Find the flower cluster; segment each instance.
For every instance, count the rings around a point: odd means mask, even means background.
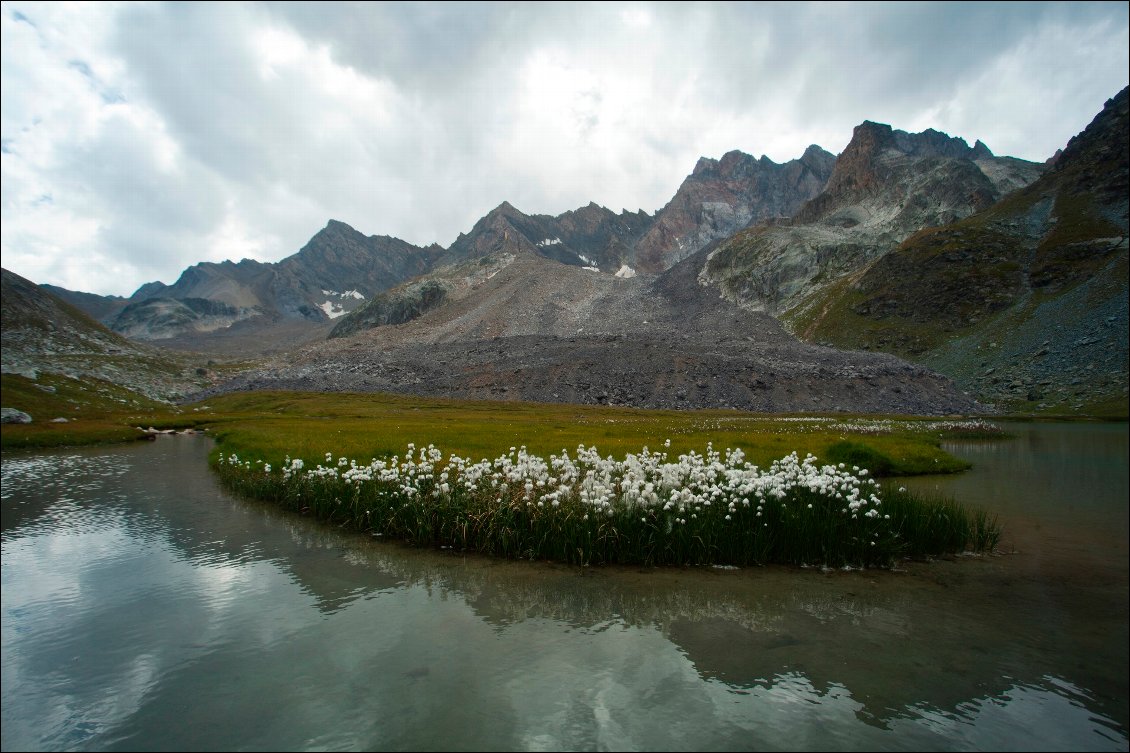
[[[558,507],[565,501],[578,501],[592,512],[611,514],[620,509],[660,511],[694,515],[708,508],[724,509],[731,514],[742,508],[753,508],[760,516],[769,502],[781,503],[799,488],[842,503],[841,512],[846,515],[876,517],[881,503],[876,482],[859,466],[819,465],[812,454],[800,459],[795,451],[764,469],[745,462],[741,449],[728,449],[724,456],[708,445],[704,456],[691,451],[670,462],[666,452],[650,452],[646,446],[640,454],[628,454],[623,461],[601,456],[595,447],[578,446],[573,457],[566,451],[546,459],[529,453],[524,446],[495,459],[474,462],[453,454],[447,458],[433,445],[419,448],[410,443],[404,458],[374,459],[364,466],[351,459],[326,453],[324,463],[306,471],[304,461],[287,457],[280,471],[283,481],[331,479],[356,487],[371,483],[393,488],[409,497],[487,494],[498,501],[513,500],[535,507]],[[251,471],[253,465],[233,454],[219,458],[221,463]],[[259,462],[264,473],[271,474],[271,465]]]
[[[791,453],[763,469],[747,462],[740,448],[718,452],[709,444],[704,454],[691,452],[672,459],[663,451],[644,450],[619,460],[584,445],[544,458],[517,446],[498,458],[475,462],[457,455],[445,456],[437,447],[409,445],[404,455],[362,463],[328,453],[312,469],[301,459],[286,458],[281,468],[220,455],[221,469],[252,484],[248,491],[335,519],[340,515],[358,527],[425,543],[579,561],[755,564],[772,561],[829,564],[874,564],[891,558],[897,536],[882,509],[878,486],[865,469],[818,463],[816,457]],[[862,554],[878,544],[882,553]]]
[[[841,418],[826,416],[787,416],[774,418],[716,417],[696,421],[681,433],[690,433],[731,430],[756,427],[756,431],[794,434],[839,431],[865,435],[887,435],[898,432],[925,432],[933,434],[950,435],[971,434],[989,436],[1002,435],[1003,431],[999,425],[980,419],[906,420],[879,418]]]

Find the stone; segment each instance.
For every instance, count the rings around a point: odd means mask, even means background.
[[[5,424],[30,424],[33,420],[30,415],[17,409],[4,407],[0,411],[0,423]]]

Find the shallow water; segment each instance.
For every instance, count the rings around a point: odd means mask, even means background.
[[[575,568],[541,563],[517,563],[410,549],[338,531],[222,492],[206,467],[207,439],[182,437],[118,448],[4,457],[2,495],[2,748],[15,749],[1004,749],[1127,750],[1128,715],[1127,425],[1016,425],[1017,440],[954,446],[977,467],[959,477],[913,481],[999,512],[1007,528],[1004,546],[1014,554],[909,565],[902,572],[821,572],[816,570]]]

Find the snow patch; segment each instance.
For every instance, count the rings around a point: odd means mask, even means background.
[[[319,306],[331,320],[344,315],[347,313],[341,305],[327,300],[327,301]]]
[[[543,247],[553,245],[557,245],[562,243],[561,239],[556,237],[551,239],[547,238],[541,241],[537,244],[539,247]]]
[[[636,271],[628,265],[624,264],[615,274],[614,276],[620,278],[631,278],[636,276]]]
[[[600,272],[600,268],[593,266],[585,266],[581,268],[589,271]]]
[[[357,290],[351,290],[341,293],[336,291],[321,289],[322,294],[330,297],[347,298],[351,298],[359,300],[364,300],[365,296]]]

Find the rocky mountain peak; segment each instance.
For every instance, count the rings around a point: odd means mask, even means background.
[[[791,216],[806,202],[822,190],[831,172],[835,157],[813,145],[802,158],[779,164],[765,156],[758,158],[736,150],[727,153],[719,160],[702,157],[671,201],[658,212],[651,227],[641,238],[634,251],[634,265],[640,272],[661,273],[715,240],[728,236],[745,226],[772,218]]]
[[[502,216],[519,215],[524,216],[524,214],[509,202],[504,200],[499,205],[489,212],[487,216],[501,215]]]
[[[364,238],[365,236],[350,225],[340,220],[330,219],[325,226],[314,235],[298,253],[306,249],[319,247],[337,242],[342,239],[349,239]]]
[[[977,139],[973,148],[973,154],[972,158],[975,160],[995,156],[991,150],[979,139]]]
[[[853,137],[836,162],[827,186],[829,193],[855,190],[868,192],[888,183],[892,171],[912,160],[931,158],[966,160],[970,161],[994,157],[992,151],[979,139],[973,148],[962,138],[950,136],[934,129],[927,129],[919,133],[911,133],[894,129],[889,125],[865,120],[853,130]]]
[[[894,141],[896,148],[908,155],[915,157],[942,157],[954,159],[975,159],[974,149],[970,148],[965,140],[959,137],[952,137],[938,130],[930,128],[917,134],[913,134],[899,130],[893,130]],[[982,144],[982,151],[991,155],[987,148]]]
[[[806,336],[844,346],[905,354],[956,379],[963,390],[1011,409],[1062,412],[1085,409],[1086,402],[1107,412],[1112,404],[1126,406],[1128,337],[1127,274],[1130,186],[1130,111],[1126,89],[1110,100],[1084,131],[1072,139],[1050,168],[1001,156],[982,158],[974,163],[990,177],[1035,167],[1040,174],[988,208],[948,224],[916,221],[917,229],[898,246],[862,268],[843,285],[832,285],[814,293],[810,285],[791,319]],[[949,166],[954,176],[969,163],[951,159]],[[934,182],[926,198],[946,197]],[[934,159],[935,169],[946,165]]]
[[[153,281],[142,285],[130,296],[129,300],[134,301],[138,301],[161,294],[168,286],[159,281]]]
[[[891,125],[874,121],[865,120],[854,128],[852,138],[845,149],[845,153],[854,149],[858,150],[870,145],[889,143],[893,140],[894,130]]]
[[[854,129],[852,139],[839,156],[822,191],[792,214],[791,220],[752,227],[721,242],[709,258],[702,279],[721,283],[724,294],[782,315],[817,287],[854,273],[897,246],[899,242],[922,228],[944,225],[986,208],[1006,193],[1031,184],[1043,170],[1042,166],[1020,160],[996,157],[980,140],[971,148],[965,140],[930,128],[920,133],[909,133],[875,121],[865,121]]]
[[[695,166],[690,176],[699,176],[706,173],[716,171],[718,166],[718,160],[706,157],[700,157]]]
[[[497,229],[505,231],[514,227],[513,222],[528,216],[508,203],[504,204],[493,210],[485,216],[485,227]]]
[[[878,154],[886,147],[894,144],[894,133],[891,126],[870,121],[865,121],[853,130],[853,137],[837,160],[827,184],[827,192],[856,188],[866,190],[881,182],[881,176],[876,172]]]
[[[1061,173],[1073,167],[1086,166],[1119,166],[1115,171],[1103,170],[1112,173],[1115,185],[1111,188],[1125,187],[1128,158],[1126,133],[1130,120],[1130,87],[1126,87],[1105,103],[1102,111],[1098,113],[1085,130],[1071,139],[1056,160],[1052,173]]]
[[[569,221],[592,228],[600,223],[612,220],[617,216],[608,209],[591,201],[588,205],[564,213],[557,218],[558,221]]]
[[[445,254],[443,264],[455,264],[472,259],[479,259],[500,253],[530,253],[557,261],[567,265],[584,267],[592,271],[616,272],[622,267],[639,237],[651,224],[651,219],[645,212],[616,214],[595,202],[557,216],[526,214],[504,202],[474,224],[470,233],[459,236]]]
[[[825,169],[830,173],[837,156],[829,152],[818,145],[812,144],[806,148],[799,161],[812,169],[820,168]]]
[[[747,169],[755,163],[762,167],[776,164],[763,155],[759,161],[749,155],[737,150],[733,150],[723,155],[718,165],[720,175],[728,178],[733,177],[743,170],[743,168]]]
[[[507,201],[503,202],[479,219],[468,234],[461,234],[442,256],[440,265],[452,264],[497,253],[511,253],[522,250],[532,250],[536,241],[531,241],[518,226],[530,218]]]

